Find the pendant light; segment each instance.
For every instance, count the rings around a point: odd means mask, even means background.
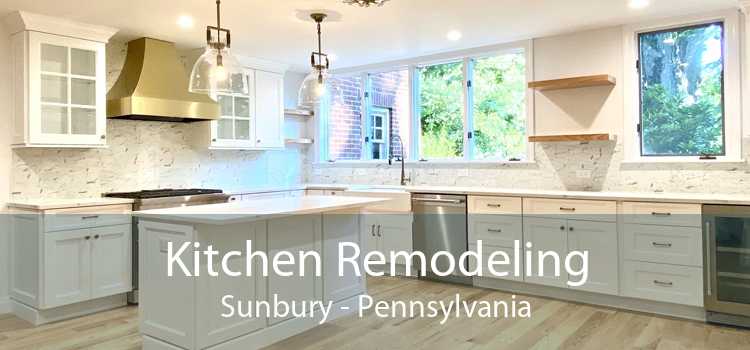
[[[311,54],[311,59],[312,71],[303,81],[299,91],[298,106],[305,107],[311,108],[315,106],[331,87],[329,83],[328,71],[330,67],[330,62],[327,54],[322,52],[321,28],[321,24],[328,15],[321,13],[314,13],[309,16],[314,20],[317,25],[318,47],[318,51]]]
[[[206,32],[207,44],[205,52],[200,56],[194,65],[191,73],[189,91],[195,93],[206,93],[216,100],[218,93],[231,94],[248,94],[248,86],[245,75],[241,66],[234,56],[230,53],[231,39],[230,30],[221,27],[220,7],[221,1],[217,0],[216,4],[217,26],[207,26]],[[222,33],[224,38],[222,42]]]

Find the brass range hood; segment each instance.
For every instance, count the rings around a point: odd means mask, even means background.
[[[219,105],[206,95],[188,92],[188,79],[173,43],[149,38],[141,38],[128,42],[127,56],[121,73],[117,81],[107,94],[107,118],[175,122],[188,122],[212,120],[218,119],[220,115]]]

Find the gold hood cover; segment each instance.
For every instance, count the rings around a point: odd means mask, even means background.
[[[173,43],[149,38],[141,38],[129,42],[126,60],[121,73],[117,81],[107,94],[107,118],[180,122],[187,122],[219,119],[220,113],[219,105],[206,95],[190,93],[188,89],[188,80]]]

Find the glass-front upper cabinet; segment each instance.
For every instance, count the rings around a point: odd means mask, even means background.
[[[94,40],[85,39],[87,31],[83,30],[78,34],[71,32],[71,28],[61,25],[60,35],[32,30],[23,30],[12,34],[14,103],[14,145],[21,147],[97,147],[106,145],[106,87],[105,42],[114,31],[108,34],[93,32]],[[34,20],[29,22],[34,25],[39,22]]]
[[[249,87],[248,94],[218,94],[217,98],[221,111],[221,118],[211,122],[211,146],[214,148],[237,149],[245,149],[252,148],[255,144],[254,140],[255,134],[255,109],[254,72],[246,69],[245,73],[247,81]]]

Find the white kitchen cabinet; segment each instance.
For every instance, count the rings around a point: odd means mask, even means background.
[[[257,148],[268,149],[283,148],[285,145],[283,133],[284,111],[284,83],[283,74],[263,71],[256,71],[256,84],[255,88],[256,94],[256,131],[255,140]]]
[[[128,292],[132,289],[131,276],[131,224],[94,228],[69,231],[52,232],[44,234],[44,278],[43,289],[45,297],[41,308],[47,309]]]
[[[540,284],[559,287],[568,287],[567,281],[576,282],[582,277],[569,275],[565,269],[565,260],[568,253],[574,251],[588,251],[588,271],[587,282],[583,286],[571,288],[592,292],[615,295],[619,292],[618,265],[618,250],[617,227],[616,223],[544,218],[526,218],[524,225],[524,242],[532,244],[532,249],[526,247],[526,251],[532,250],[533,276],[526,276],[524,281]],[[560,257],[560,277],[555,276],[555,267],[554,260],[550,257],[545,257],[543,268],[544,276],[539,276],[538,251],[555,251]],[[580,271],[580,258],[576,257],[573,261],[573,271]]]
[[[588,273],[586,285],[578,287],[570,287],[574,289],[613,295],[618,295],[618,242],[617,225],[614,223],[568,220],[568,251],[588,252]],[[581,271],[580,258],[572,260],[573,270]],[[574,282],[578,281],[581,276],[568,276]]]
[[[93,299],[127,292],[132,289],[132,225],[118,225],[91,229],[92,238],[91,242],[91,295]]]
[[[110,28],[83,24],[18,11],[6,19],[11,28],[13,107],[12,127],[13,131],[13,145],[17,147],[100,147],[106,145],[106,79],[105,46],[108,40],[116,31]]]
[[[21,317],[36,325],[121,306],[126,303],[125,294],[132,290],[132,221],[129,204],[117,204],[88,207],[45,209],[14,208],[11,203],[10,266],[10,296],[13,302],[21,303],[27,308]]]
[[[339,243],[344,242],[356,244],[360,247],[364,247],[363,240],[364,236],[359,231],[361,217],[358,212],[336,212],[323,215],[323,271],[336,271],[336,273],[328,273],[324,275],[324,301],[339,302],[366,292],[365,276],[363,272],[362,259],[363,254],[360,254],[360,259],[358,263],[360,273],[359,276],[350,264],[344,264],[344,276],[338,275],[339,263]],[[342,252],[348,256],[353,255],[353,249],[348,249]]]
[[[285,147],[283,131],[284,113],[283,103],[284,93],[283,74],[247,68],[245,74],[249,88],[248,94],[218,94],[217,98],[221,111],[221,118],[211,122],[211,149],[232,149],[265,150],[281,149]]]
[[[84,301],[91,298],[91,233],[89,229],[70,231],[64,231],[47,234],[44,239],[44,280],[43,284],[44,298],[43,308],[52,308]]]
[[[390,261],[391,252],[400,252],[413,253],[413,248],[412,231],[413,215],[410,213],[396,214],[374,213],[365,213],[363,216],[363,231],[365,236],[366,252],[378,251],[384,254],[386,258],[386,263],[394,263],[398,265],[406,265],[406,260]]]
[[[250,91],[246,94],[217,94],[217,101],[220,106],[220,119],[211,122],[211,146],[215,148],[228,148],[232,149],[253,148],[255,145],[254,139],[255,135],[255,127],[257,119],[255,109],[255,73],[252,69],[243,71]]]
[[[552,251],[556,252],[563,257],[568,252],[567,231],[567,220],[561,219],[539,218],[525,218],[524,227],[524,237],[525,251],[533,251],[532,258],[532,276],[525,276],[526,282],[558,287],[566,287],[568,277],[563,265],[560,269],[559,276],[555,276],[555,265],[552,258],[545,258],[543,268],[543,276],[539,275],[538,256],[537,252],[542,251]],[[532,244],[531,250],[525,245],[529,243]]]

